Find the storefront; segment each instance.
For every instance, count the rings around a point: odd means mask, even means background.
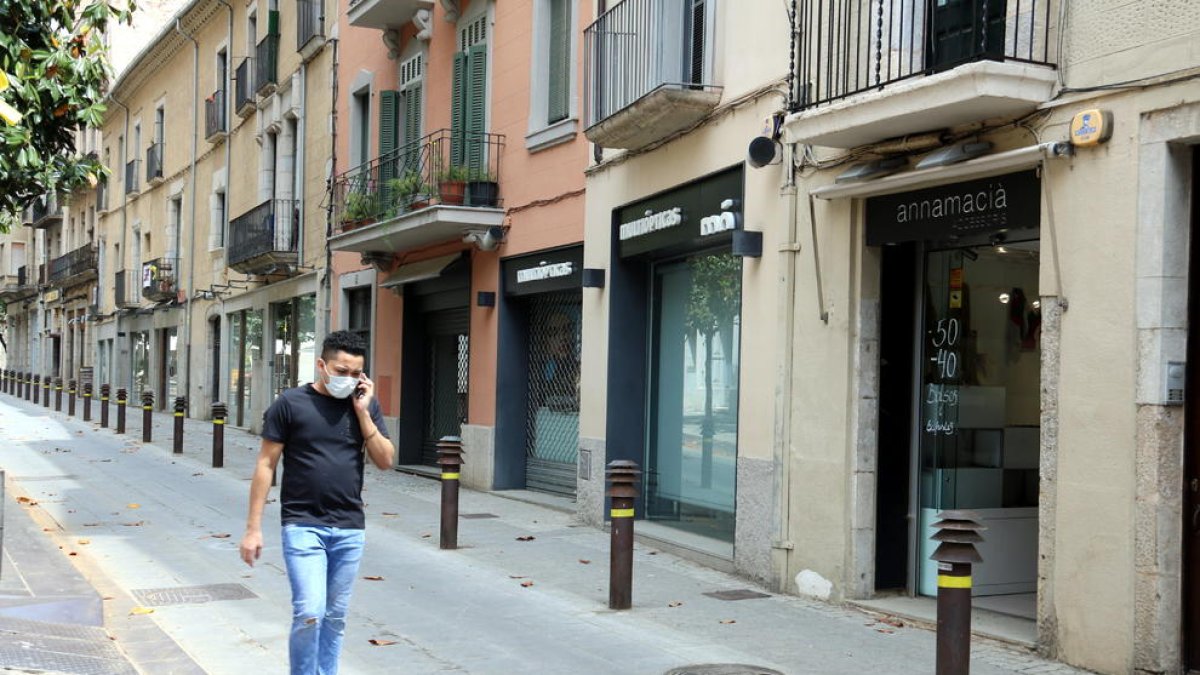
[[[612,230],[613,258],[609,291],[612,305],[622,310],[611,314],[609,334],[607,437],[608,459],[634,459],[644,468],[641,514],[676,531],[719,543],[726,556],[731,557],[735,528],[741,346],[742,258],[734,254],[734,236],[741,232],[744,170],[740,165],[614,210]]]
[[[1041,412],[1040,178],[1033,169],[1003,175],[865,199],[866,245],[881,246],[881,323],[876,555],[876,590],[899,589],[918,595],[936,596],[937,567],[931,558],[937,513],[950,509],[969,509],[981,515],[988,530],[978,550],[987,562],[974,572],[974,604],[1033,619],[1036,615],[1040,428]]]
[[[583,247],[574,246],[502,260],[503,294],[500,311],[495,474],[495,489],[525,488],[573,498],[577,491],[580,399]]]

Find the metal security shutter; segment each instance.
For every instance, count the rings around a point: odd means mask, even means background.
[[[567,0],[550,0],[549,69],[548,118],[546,123],[553,123],[567,118],[569,114],[570,84],[571,8]]]
[[[427,367],[426,394],[427,407],[421,460],[423,464],[436,465],[438,439],[447,436],[461,436],[462,425],[466,423],[469,403],[469,308],[437,311],[425,314]]]
[[[526,424],[526,485],[530,489],[570,496],[575,496],[579,434],[579,388],[581,368],[581,292],[573,290],[529,296],[529,324],[531,328],[528,349],[529,376],[528,409]]]
[[[400,109],[400,92],[392,90],[380,91],[380,120],[379,127],[380,169],[380,184],[379,189],[382,203],[390,205],[391,189],[389,181],[399,177],[399,169],[395,151],[397,147],[398,125],[398,116]]]

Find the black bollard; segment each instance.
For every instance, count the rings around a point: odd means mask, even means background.
[[[63,394],[63,382],[61,377],[55,377],[54,381],[55,403],[54,408],[55,412],[62,412]]]
[[[101,428],[108,428],[109,424],[109,399],[111,388],[109,384],[102,384],[100,388],[100,424]]]
[[[24,397],[26,401],[32,401],[32,393],[33,377],[31,373],[26,372],[24,378]]]
[[[183,450],[184,432],[184,425],[186,406],[186,399],[183,397],[176,397],[174,404],[174,445],[173,450],[174,454],[182,454]]]
[[[607,496],[611,498],[610,586],[609,607],[615,610],[631,608],[635,504],[641,473],[638,463],[627,460],[615,460],[606,467],[606,475],[609,485]]]
[[[127,391],[123,388],[118,388],[116,396],[117,414],[117,419],[116,434],[124,434],[126,430],[126,421]]]
[[[0,391],[6,394],[8,393],[9,379],[9,373],[8,369],[0,370]]]
[[[42,377],[43,401],[43,406],[48,409],[51,407],[52,382],[49,376]]]
[[[459,509],[460,472],[463,461],[463,449],[460,437],[448,436],[440,439],[437,445],[438,458],[437,463],[442,467],[441,480],[442,486],[440,540],[440,548],[447,550],[457,549],[457,540]]]
[[[74,417],[76,410],[76,381],[72,379],[68,381],[68,415]]]
[[[225,403],[221,402],[213,402],[212,407],[213,435],[212,446],[212,468],[219,468],[223,467],[224,444],[224,430],[227,414],[227,407]]]
[[[144,390],[142,396],[142,407],[143,411],[142,430],[142,438],[143,442],[148,443],[152,441],[152,415],[154,400],[154,393],[150,390]]]
[[[947,510],[938,514],[941,520],[932,526],[938,530],[931,539],[941,542],[930,558],[938,563],[937,629],[936,644],[936,675],[968,675],[970,667],[972,578],[972,565],[983,561],[974,545],[984,540],[979,531],[987,529],[976,512],[962,510]]]
[[[83,385],[83,421],[87,422],[91,421],[91,405],[93,393],[93,385],[90,381]]]

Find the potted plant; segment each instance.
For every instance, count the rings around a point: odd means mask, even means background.
[[[387,186],[393,196],[396,207],[399,211],[421,209],[429,205],[430,193],[430,187],[425,183],[422,175],[416,171],[408,171],[402,177],[389,180]]]
[[[494,207],[498,204],[498,183],[495,175],[491,172],[482,168],[469,169],[467,183],[467,204],[471,206]]]
[[[441,170],[438,175],[439,185],[439,198],[442,204],[453,205],[462,205],[465,197],[467,181],[470,175],[465,166],[452,165]]]
[[[343,228],[349,230],[370,222],[377,214],[377,206],[374,194],[359,192],[352,192],[346,195],[342,220]]]

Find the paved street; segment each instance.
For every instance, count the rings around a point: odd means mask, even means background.
[[[437,549],[438,483],[395,472],[370,471],[367,480],[368,546],[361,573],[355,590],[343,661],[343,673],[658,673],[696,664],[743,663],[790,673],[932,673],[935,635],[925,628],[885,623],[852,609],[780,595],[725,602],[704,593],[757,587],[640,544],[635,553],[634,610],[607,611],[607,533],[575,523],[569,514],[496,495],[464,491],[460,532],[461,551],[445,552]],[[7,471],[5,549],[0,617],[17,615],[13,608],[35,606],[36,584],[16,582],[51,564],[66,571],[56,577],[86,579],[82,586],[45,592],[75,598],[71,611],[38,618],[50,627],[96,620],[87,600],[89,585],[103,601],[105,629],[113,639],[92,638],[118,647],[73,672],[129,672],[130,665],[143,673],[285,673],[289,596],[275,527],[267,526],[264,558],[253,571],[239,561],[236,548],[244,523],[250,468],[258,443],[254,436],[229,429],[223,470],[209,467],[209,424],[188,420],[189,441],[182,457],[170,454],[169,416],[156,414],[155,444],[140,443],[140,410],[132,408],[126,437],[6,395],[0,398],[0,467]],[[1039,659],[1018,648],[976,640],[973,674],[1080,672]],[[5,663],[8,643],[20,643],[21,622],[0,618],[0,666],[30,667],[29,662]],[[47,651],[39,642],[26,639],[26,655]],[[271,503],[263,522],[278,523],[278,504]]]

